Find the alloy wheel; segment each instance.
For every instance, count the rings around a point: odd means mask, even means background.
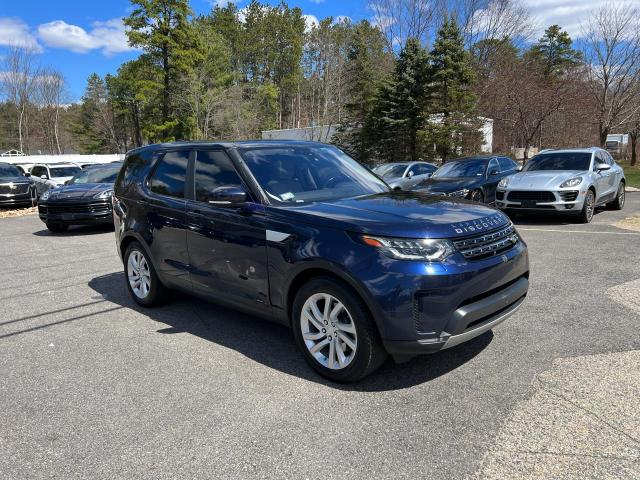
[[[594,196],[593,192],[589,190],[585,199],[586,213],[587,218],[589,221],[592,219],[594,212]]]
[[[143,254],[136,250],[132,250],[128,259],[128,266],[127,270],[129,283],[132,291],[138,298],[143,299],[148,296],[151,286],[151,272],[147,261]]]
[[[357,335],[355,325],[351,316],[344,304],[335,297],[326,293],[318,293],[309,297],[305,302],[302,308],[300,322],[303,340],[309,352],[314,359],[323,366],[332,370],[342,370],[351,364],[355,357],[357,348]]]

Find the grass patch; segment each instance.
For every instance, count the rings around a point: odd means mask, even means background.
[[[637,166],[632,167],[627,163],[619,163],[623,168],[625,172],[625,176],[628,187],[629,186],[640,188],[640,165],[635,165]]]

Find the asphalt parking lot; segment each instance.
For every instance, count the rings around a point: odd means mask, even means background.
[[[635,303],[640,296],[640,233],[615,227],[611,224],[640,211],[640,193],[629,193],[623,212],[601,211],[588,226],[552,217],[518,219],[516,224],[530,247],[531,289],[524,306],[504,324],[467,344],[399,366],[391,362],[359,384],[345,386],[328,383],[308,368],[295,348],[290,330],[179,294],[170,304],[154,310],[140,310],[128,297],[112,231],[79,227],[59,236],[50,234],[36,216],[0,219],[0,253],[3,283],[0,292],[0,477],[5,478],[417,478],[640,478],[640,424],[637,420],[640,310]]]

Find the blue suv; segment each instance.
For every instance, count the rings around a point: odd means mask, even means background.
[[[166,298],[166,289],[177,289],[290,326],[306,361],[323,376],[338,382],[357,381],[378,368],[389,353],[398,361],[448,348],[484,333],[508,317],[521,305],[528,291],[529,266],[526,245],[507,217],[497,210],[473,202],[413,192],[392,191],[380,178],[333,146],[307,142],[254,142],[222,143],[172,143],[147,146],[129,152],[114,186],[113,207],[118,251],[123,260],[127,287],[136,303],[150,308]]]

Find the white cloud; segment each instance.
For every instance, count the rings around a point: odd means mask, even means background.
[[[593,11],[607,5],[616,4],[623,4],[624,1],[598,0],[523,0],[523,4],[531,13],[536,25],[535,35],[535,39],[542,35],[545,29],[554,24],[558,25],[564,30],[566,30],[573,39],[579,38],[582,33],[582,25],[586,22]]]
[[[307,14],[301,16],[304,18],[306,27],[304,28],[308,31],[315,27],[319,26],[319,21],[317,17],[313,15]]]
[[[85,53],[99,48],[103,54],[108,55],[133,50],[128,44],[124,25],[121,18],[116,18],[111,20],[94,22],[90,31],[86,31],[84,28],[58,20],[39,25],[37,30],[39,38],[48,46],[72,51],[78,53]]]
[[[42,50],[35,37],[31,32],[28,25],[18,18],[14,18],[0,17],[0,45],[11,45],[24,48],[30,48],[39,52]]]

